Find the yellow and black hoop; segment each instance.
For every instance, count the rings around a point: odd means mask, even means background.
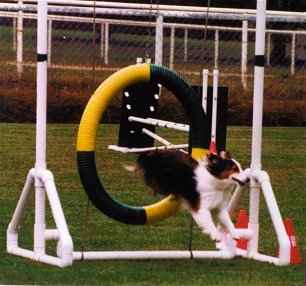
[[[129,224],[140,225],[154,222],[168,217],[174,214],[179,208],[179,202],[171,195],[156,203],[148,206],[139,207],[135,207],[123,204],[113,199],[106,191],[98,175],[95,162],[96,135],[99,124],[103,114],[113,96],[117,94],[127,87],[136,83],[154,81],[161,84],[174,94],[181,103],[189,118],[191,128],[189,139],[192,158],[199,159],[207,153],[207,149],[205,148],[208,144],[205,134],[208,130],[207,119],[201,107],[201,101],[199,97],[189,85],[174,72],[162,66],[151,64],[137,64],[122,69],[112,75],[100,85],[90,99],[82,116],[79,128],[77,140],[77,156],[78,168],[82,184],[89,198],[96,207],[106,215],[121,222]]]

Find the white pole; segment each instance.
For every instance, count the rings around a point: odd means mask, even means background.
[[[174,145],[170,143],[170,142],[158,135],[145,128],[142,128],[142,133],[143,133],[154,139],[159,142],[165,146],[169,146]]]
[[[214,68],[217,69],[218,69],[219,53],[219,30],[217,30],[219,29],[215,30],[215,43],[214,58]]]
[[[260,183],[261,187],[266,203],[276,234],[278,242],[279,250],[279,265],[286,265],[290,264],[290,241],[285,228],[274,194],[270,181],[269,175],[265,171],[261,171],[254,175],[259,183]]]
[[[52,20],[49,20],[48,23],[48,65],[51,65],[51,61],[52,47]]]
[[[172,144],[168,146],[147,147],[141,148],[134,148],[122,147],[115,145],[109,145],[107,149],[123,153],[138,153],[151,151],[158,150],[177,149],[182,150],[180,149],[188,148],[189,145],[188,144],[184,144],[172,145]]]
[[[156,21],[156,25],[155,44],[155,64],[157,64],[161,65],[163,61],[163,17],[162,15],[158,15]]]
[[[256,30],[255,57],[254,80],[253,108],[253,121],[252,144],[252,159],[251,168],[254,170],[261,170],[261,162],[262,128],[263,104],[264,82],[265,43],[265,36],[266,14],[266,0],[257,0],[257,7]]]
[[[184,30],[184,62],[187,62],[188,58],[188,30],[186,27]]]
[[[291,52],[291,75],[294,75],[295,73],[295,59],[296,43],[296,35],[294,32],[292,35]]]
[[[160,127],[173,129],[182,131],[187,132],[189,132],[189,125],[162,120],[155,119],[151,118],[142,118],[134,116],[129,116],[128,119],[131,122],[137,122],[146,124]]]
[[[267,33],[267,64],[266,62],[267,66],[270,66],[271,62],[270,63],[271,51],[271,33]]]
[[[216,142],[216,137],[217,119],[217,110],[218,92],[218,87],[219,71],[215,69],[213,71],[213,92],[212,111],[212,117],[211,136],[211,142],[217,143]]]
[[[38,1],[37,16],[37,94],[37,106],[36,110],[37,114],[36,121],[36,156],[35,169],[37,173],[46,169],[46,120],[47,88],[47,28],[48,22],[47,18],[48,14],[48,9],[47,0]],[[36,177],[35,180],[35,210],[34,243],[34,252],[39,255],[45,253],[45,241],[44,237],[45,227],[45,190],[43,182]]]
[[[248,50],[248,21],[246,20],[245,19],[242,23],[242,40],[241,59],[241,75],[242,85],[245,90],[247,87],[247,80],[246,76],[247,72],[247,68]]]
[[[100,55],[103,60],[104,54],[104,44],[105,30],[104,25],[106,24],[102,23],[101,22],[100,39]]]
[[[203,69],[202,74],[202,109],[203,109],[206,114],[207,112],[207,102],[208,86],[208,77],[209,73],[208,69]]]
[[[104,49],[105,47],[104,54],[104,62],[106,65],[109,64],[109,23],[105,23],[105,44]]]
[[[46,169],[46,115],[47,93],[47,4],[46,0],[41,0],[43,1],[38,1],[38,7],[37,30],[37,83],[37,104],[36,111],[37,109],[36,128],[36,163],[35,167],[38,169]]]
[[[169,68],[172,69],[173,69],[174,61],[175,45],[175,28],[173,27],[171,27],[170,38],[170,53]]]
[[[255,55],[254,82],[253,107],[253,116],[252,139],[251,169],[251,174],[261,169],[262,139],[262,128],[263,106],[264,81],[265,43],[266,15],[266,0],[257,0],[256,30]],[[258,252],[258,241],[259,219],[260,186],[256,180],[251,175],[250,192],[250,211],[249,226],[254,234],[253,238],[249,241],[248,248],[249,255],[251,256]]]
[[[17,22],[17,20],[14,16],[13,21],[13,50],[16,51],[16,45],[17,47],[16,39],[17,35],[16,37]]]
[[[18,0],[19,10],[18,9],[17,28],[17,53],[16,57],[17,65],[17,72],[19,77],[20,77],[23,71],[23,12],[22,10],[23,0]]]

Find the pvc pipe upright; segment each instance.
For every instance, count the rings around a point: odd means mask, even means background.
[[[249,241],[248,250],[249,256],[255,255],[258,251],[259,216],[260,190],[260,185],[251,174],[261,170],[262,136],[262,128],[263,106],[264,79],[265,49],[265,39],[266,17],[266,0],[257,0],[256,30],[255,57],[254,80],[253,108],[252,141],[251,168],[250,197],[250,205],[249,226],[254,234],[253,238]]]
[[[156,25],[155,42],[155,64],[161,65],[163,61],[163,16],[159,14],[157,17],[156,21]]]
[[[251,169],[254,170],[260,170],[261,168],[262,137],[262,128],[263,106],[264,80],[265,48],[265,39],[266,17],[266,0],[257,0],[256,32],[255,55],[254,82],[253,107],[253,118],[252,141],[252,146]]]
[[[38,1],[37,18],[37,78],[36,87],[37,91],[36,124],[36,158],[35,169],[46,169],[46,116],[47,94],[47,13],[47,0]]]
[[[47,0],[38,1],[37,14],[37,87],[36,132],[36,155],[35,170],[37,175],[41,171],[46,170],[46,128],[47,82],[47,30],[48,22],[47,17],[48,13]],[[35,215],[34,238],[34,251],[36,255],[40,256],[45,254],[45,241],[44,237],[45,227],[45,190],[43,182],[36,176],[35,179]]]

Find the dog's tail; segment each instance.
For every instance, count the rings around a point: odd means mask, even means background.
[[[172,194],[185,200],[191,209],[197,210],[199,205],[199,194],[196,190],[196,182],[194,176],[194,170],[198,164],[197,161],[190,157],[189,155],[179,151],[160,150],[141,154],[138,158],[137,163],[139,167],[143,172],[145,183],[157,193],[164,195]]]

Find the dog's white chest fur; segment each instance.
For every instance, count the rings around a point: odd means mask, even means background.
[[[205,208],[211,210],[217,208],[225,208],[230,198],[231,192],[235,186],[235,182],[230,179],[226,179],[222,180],[216,178],[208,172],[204,163],[201,162],[195,169],[195,177],[197,184],[197,190],[200,195],[200,209],[204,207]]]
[[[206,233],[209,234],[212,239],[219,241],[221,240],[221,234],[217,228],[212,218],[211,213],[212,210],[217,210],[218,217],[220,222],[229,230],[231,234],[234,234],[234,226],[231,221],[227,211],[227,207],[231,196],[231,191],[235,188],[236,183],[230,179],[226,179],[222,180],[215,177],[209,173],[204,163],[201,161],[194,171],[197,184],[196,188],[200,195],[200,202],[199,209],[196,211],[191,210],[192,217],[205,234]]]

